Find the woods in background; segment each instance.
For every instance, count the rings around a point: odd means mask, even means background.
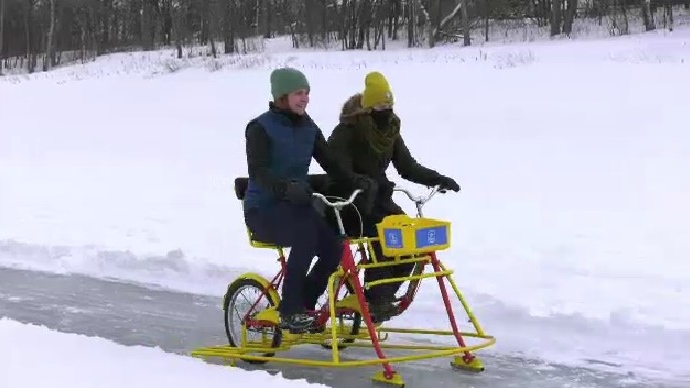
[[[690,7],[690,0],[0,0],[0,60],[4,61],[4,68],[24,68],[28,71],[47,70],[58,64],[78,60],[85,61],[106,53],[134,50],[154,50],[165,46],[176,47],[178,57],[183,57],[183,47],[209,45],[213,56],[222,53],[244,53],[252,51],[251,39],[291,36],[293,47],[337,47],[347,50],[385,50],[387,41],[404,41],[408,47],[433,47],[439,43],[460,42],[467,47],[475,39],[488,40],[490,23],[494,21],[525,20],[542,27],[549,26],[551,36],[570,35],[576,18],[607,19],[613,35],[623,35],[629,32],[629,15],[640,15],[645,31],[658,28],[660,13],[667,28],[673,27],[673,6]]]

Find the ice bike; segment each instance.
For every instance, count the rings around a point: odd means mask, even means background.
[[[340,267],[328,279],[327,301],[309,313],[315,315],[319,331],[301,334],[292,334],[286,329],[281,329],[277,307],[280,303],[279,291],[287,262],[283,247],[255,240],[248,230],[249,241],[252,247],[276,250],[280,269],[271,281],[257,273],[245,273],[229,284],[223,299],[225,329],[229,344],[198,348],[191,353],[193,357],[229,359],[234,367],[238,359],[254,364],[262,364],[269,361],[318,367],[359,367],[380,364],[384,368],[373,376],[372,380],[404,387],[404,378],[392,367],[393,363],[451,356],[451,367],[475,371],[484,371],[484,363],[472,352],[494,345],[495,338],[485,333],[452,276],[453,270],[447,269],[435,252],[451,247],[451,226],[449,222],[423,217],[422,207],[440,190],[434,186],[427,196],[417,197],[407,190],[397,187],[393,190],[405,193],[415,204],[417,211],[415,218],[404,215],[387,216],[377,225],[378,237],[346,237],[340,212],[345,206],[353,206],[354,199],[361,192],[355,191],[348,200],[323,194],[327,177],[323,173],[308,176],[315,195],[334,211],[344,246],[344,251]],[[407,310],[413,302],[423,279],[437,279],[444,307],[451,330],[438,330],[386,327],[382,323],[373,323],[363,289],[394,282],[407,282],[406,292],[397,299],[398,316]],[[359,276],[363,269],[385,267],[412,262],[414,266],[410,276],[382,279],[364,285]],[[452,336],[456,345],[430,345],[389,343],[389,333],[446,336]],[[332,360],[276,357],[276,353],[285,352],[298,345],[318,345],[331,350]],[[446,282],[451,286],[475,331],[462,333],[455,317]],[[377,358],[343,361],[340,354],[346,347],[373,347]],[[249,179],[242,177],[235,180],[235,195],[242,202]],[[384,256],[395,257],[393,261],[378,261],[372,248],[372,242],[380,242]],[[414,351],[422,353],[387,358],[384,349],[397,349]],[[476,339],[478,343],[470,345],[464,340],[468,337]],[[244,292],[254,292],[254,297],[246,297]],[[328,198],[340,199],[331,202]],[[425,272],[430,266],[432,272]]]

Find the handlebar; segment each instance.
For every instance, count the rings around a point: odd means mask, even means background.
[[[336,198],[341,200],[331,201],[327,199],[334,196],[326,196],[320,193],[312,193],[313,198],[318,198],[326,205],[334,209],[335,214],[341,235],[345,236],[345,231],[340,212],[345,206],[352,205],[356,197],[364,191],[357,188],[346,201],[337,196]],[[433,196],[438,193],[445,193],[447,190],[441,190],[439,185],[432,187],[430,192],[424,196],[417,196],[407,189],[397,186],[393,186],[393,191],[405,193],[410,200],[415,203],[417,210],[417,217],[423,217],[422,208],[426,203],[430,201]],[[362,219],[360,214],[360,235],[363,235],[363,226],[361,223]],[[359,213],[359,212],[355,206],[355,210]]]
[[[347,200],[334,201],[334,202],[328,200],[326,196],[320,193],[314,193],[311,195],[315,198],[318,198],[325,204],[334,209],[335,214],[341,236],[345,236],[346,232],[343,223],[340,213],[340,211],[346,206],[353,204],[354,201],[358,194],[362,193],[363,191],[359,189],[356,189]],[[360,235],[363,235],[363,225],[361,221],[361,214],[360,216]],[[357,210],[358,214],[360,212]]]
[[[394,186],[393,189],[394,193],[396,191],[400,192],[405,193],[410,200],[415,203],[418,212],[417,217],[423,217],[422,209],[423,205],[430,201],[433,196],[437,193],[445,193],[447,190],[441,190],[439,185],[435,185],[431,190],[428,195],[424,196],[415,196],[412,192],[407,189],[398,186]]]
[[[326,196],[320,193],[313,193],[313,196],[320,199],[327,205],[334,208],[340,209],[353,203],[357,195],[363,192],[363,191],[357,188],[347,200],[342,201],[338,201],[332,202],[328,200]]]
[[[416,203],[423,204],[427,203],[437,192],[445,193],[445,190],[440,190],[440,186],[437,185],[433,187],[428,195],[424,197],[422,196],[415,196],[407,189],[397,186],[394,187],[393,190],[394,191],[402,192],[406,194],[410,200]]]

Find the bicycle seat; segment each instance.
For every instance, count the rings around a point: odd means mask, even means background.
[[[329,183],[329,179],[327,174],[309,174],[308,177],[309,184],[314,192],[325,193]],[[235,194],[238,200],[243,201],[248,187],[249,179],[248,177],[237,177],[234,181],[234,188]],[[254,239],[250,230],[248,228],[247,231],[251,246],[257,248],[267,248],[271,249],[290,248],[288,247],[281,247],[274,244]]]
[[[313,191],[319,193],[326,194],[329,183],[329,178],[327,174],[308,174],[308,181]],[[245,197],[246,191],[248,187],[249,179],[248,177],[237,177],[234,181],[234,188],[236,196],[238,200],[243,201]]]

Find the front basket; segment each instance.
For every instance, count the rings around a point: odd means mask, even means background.
[[[398,256],[406,256],[435,251],[448,249],[451,245],[451,224],[450,222],[427,218],[415,218],[405,215],[391,215],[384,218],[377,226],[378,233],[381,243],[383,255],[391,257]]]

